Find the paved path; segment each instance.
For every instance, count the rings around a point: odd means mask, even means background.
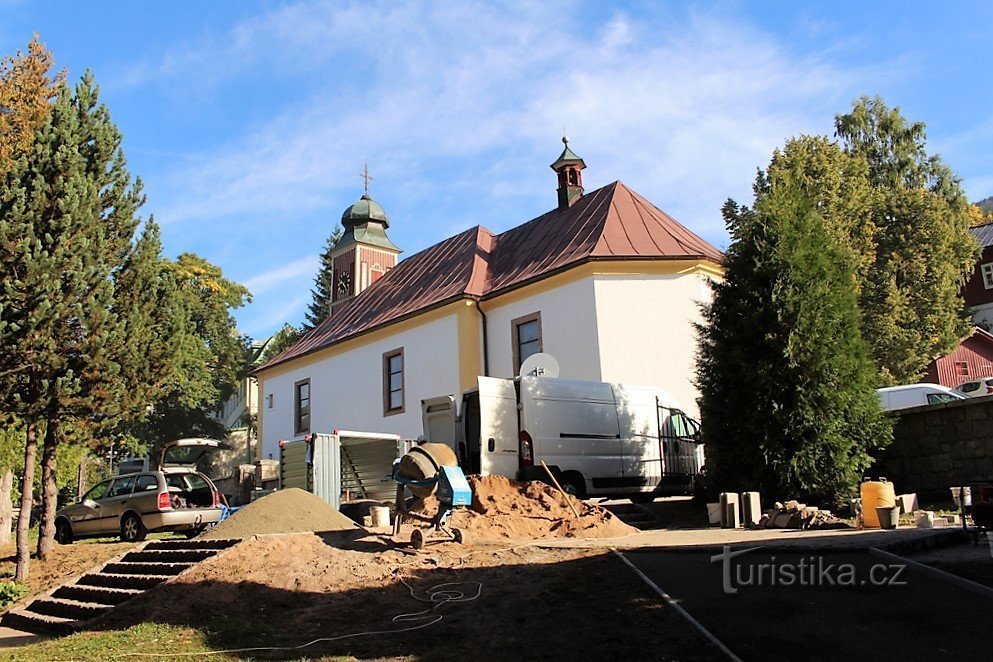
[[[35,634],[0,626],[0,649],[17,647],[23,645],[41,641],[45,637]]]
[[[724,545],[743,545],[762,544],[777,547],[848,549],[857,550],[913,543],[931,538],[954,537],[960,535],[956,528],[938,529],[923,529],[909,528],[885,531],[881,530],[856,530],[812,531],[765,529],[752,530],[740,529],[723,529],[715,527],[707,529],[669,529],[646,531],[619,538],[599,539],[557,539],[540,542],[540,546],[549,547],[638,549],[643,548],[673,549],[678,548],[718,549]]]

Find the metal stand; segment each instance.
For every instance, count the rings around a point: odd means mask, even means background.
[[[411,534],[410,544],[415,549],[421,549],[430,542],[455,542],[461,544],[464,540],[464,534],[460,529],[447,527],[447,520],[453,509],[452,503],[439,500],[439,510],[433,517],[429,517],[415,513],[411,513],[408,509],[404,493],[405,486],[403,477],[398,479],[397,484],[396,502],[397,506],[397,515],[394,521],[393,535],[398,537],[403,520],[413,520],[430,523],[431,527],[427,529],[415,528]],[[423,483],[428,481],[419,481]]]

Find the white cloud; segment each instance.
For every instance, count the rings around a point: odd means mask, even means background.
[[[266,292],[289,282],[300,281],[304,276],[311,281],[316,274],[320,264],[318,256],[310,255],[293,262],[276,267],[247,279],[243,284],[255,295]]]
[[[560,130],[567,126],[574,147],[586,160],[588,189],[620,178],[716,245],[727,242],[719,211],[726,196],[748,200],[755,169],[767,163],[773,149],[798,132],[830,133],[832,117],[868,87],[900,73],[897,67],[852,68],[814,55],[800,55],[743,21],[700,12],[684,19],[617,12],[602,25],[583,26],[570,3],[339,3],[298,2],[237,25],[228,33],[188,44],[155,62],[135,65],[132,82],[189,75],[192,66],[203,86],[242,76],[285,76],[306,81],[306,92],[288,100],[278,113],[237,137],[211,146],[155,182],[157,217],[165,224],[235,218],[250,230],[271,232],[276,220],[326,212],[361,192],[356,174],[367,157],[374,174],[373,196],[404,206],[392,232],[412,251],[442,239],[445,233],[480,222],[499,232],[547,209],[554,203],[554,183],[547,166],[557,155]],[[249,280],[263,284],[287,267],[266,263],[274,257],[254,255],[263,274]]]

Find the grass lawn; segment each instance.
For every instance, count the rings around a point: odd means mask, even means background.
[[[16,660],[20,662],[49,662],[53,660],[106,660],[116,658],[198,660],[217,649],[208,646],[204,632],[192,628],[153,623],[143,623],[125,630],[104,632],[85,632],[58,639],[54,639],[7,650],[0,649],[0,660]],[[301,650],[295,656],[293,652],[257,653],[263,659],[273,656],[279,659],[290,657],[297,659],[307,654],[307,650]],[[211,654],[208,659],[220,661],[245,659],[256,654],[220,654]],[[354,658],[332,657],[319,657],[310,659],[331,661],[342,661]],[[156,654],[171,654],[171,658],[157,657]],[[139,653],[148,655],[129,655]]]
[[[211,650],[204,642],[204,636],[195,629],[166,625],[145,623],[123,631],[99,632],[86,632],[59,639],[54,639],[7,650],[0,650],[0,660],[10,660],[47,662],[51,660],[90,660],[107,659],[136,652],[147,653],[189,653],[188,659],[192,660]],[[242,658],[220,654],[211,656],[215,660],[233,660]]]

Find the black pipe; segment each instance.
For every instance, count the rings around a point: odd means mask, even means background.
[[[479,300],[475,298],[475,306],[481,317],[482,323],[482,338],[483,360],[483,376],[489,376],[488,338],[487,325],[487,317],[483,310],[481,309]]]

